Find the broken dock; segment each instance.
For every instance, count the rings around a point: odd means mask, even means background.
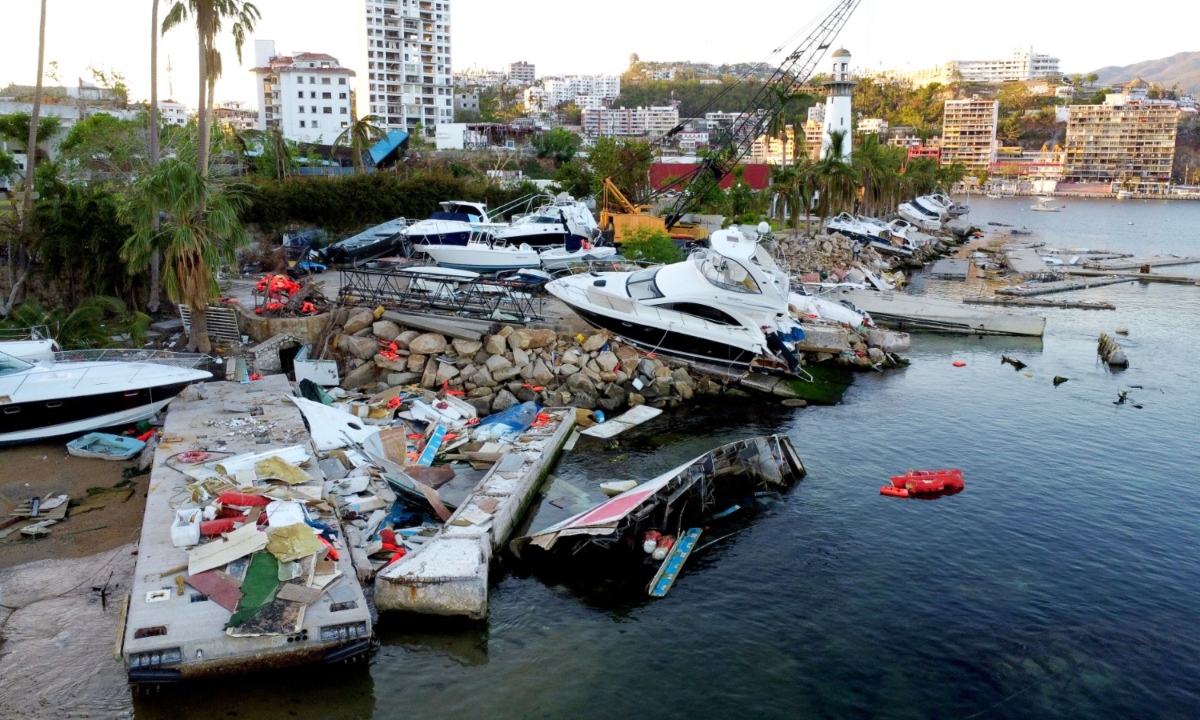
[[[575,408],[543,410],[552,418],[548,424],[522,432],[509,451],[499,459],[459,505],[441,530],[415,551],[388,566],[376,575],[374,601],[379,611],[401,611],[481,619],[487,617],[489,564],[494,552],[505,543],[556,460],[575,424]]]
[[[1155,255],[1144,257],[1134,257],[1106,260],[1092,260],[1083,262],[1083,267],[1087,269],[1108,271],[1115,270],[1131,270],[1146,267],[1159,267],[1183,265],[1200,264],[1200,257],[1195,257],[1172,255]]]
[[[190,678],[319,662],[335,662],[367,653],[372,635],[372,619],[327,495],[312,443],[296,407],[281,398],[293,392],[285,376],[277,375],[249,383],[218,382],[192,387],[172,403],[154,459],[132,590],[123,630],[122,651],[129,680],[136,684],[168,683]],[[305,553],[300,545],[313,542],[312,530],[302,519],[290,549],[298,561],[286,562],[273,547],[275,535],[258,531],[253,510],[242,525],[206,543],[176,547],[177,511],[200,506],[205,484],[196,478],[209,472],[216,485],[266,495],[294,512],[303,506],[332,532],[332,552]],[[210,469],[241,454],[282,454],[293,463],[309,458],[303,477],[293,476],[283,483],[268,485],[257,478],[255,462],[235,471],[232,465]],[[272,530],[286,529],[266,507]],[[225,479],[231,471],[236,477],[235,485]]]
[[[1131,278],[1126,277],[1106,276],[1087,279],[1068,279],[1045,282],[1031,282],[997,289],[995,294],[1025,298],[1049,294],[1087,289],[1128,282],[1132,282]]]

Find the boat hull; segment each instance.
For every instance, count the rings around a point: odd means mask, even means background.
[[[563,301],[583,319],[592,326],[609,331],[633,345],[645,351],[677,356],[692,360],[722,365],[735,365],[748,367],[759,354],[751,350],[681,332],[634,323],[609,316]]]
[[[1008,313],[982,312],[947,301],[942,301],[887,291],[856,290],[834,294],[834,298],[848,300],[861,310],[865,310],[878,325],[899,330],[910,330],[979,335],[1011,335],[1040,337],[1044,334],[1045,319],[1039,316]]]
[[[421,249],[440,266],[471,271],[499,271],[541,267],[541,261],[537,252],[531,248],[502,248],[498,249],[476,244],[459,246],[451,245],[428,246]]]
[[[406,233],[407,240],[414,246],[466,246],[472,234],[471,229],[439,233]]]
[[[191,382],[179,382],[154,387],[50,400],[37,400],[0,405],[0,445],[37,441],[62,436],[89,432],[132,423],[151,418],[160,411]]]

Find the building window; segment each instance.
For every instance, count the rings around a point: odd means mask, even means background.
[[[345,93],[339,93],[339,99],[345,100],[347,98],[347,94]]]
[[[298,97],[301,99],[305,98],[304,97],[304,95],[303,91],[299,91],[298,93]]]
[[[317,107],[315,106],[311,106],[311,113],[316,114],[317,112]]]
[[[300,120],[299,123],[299,127],[303,128],[306,127],[306,121],[304,120]]]
[[[344,128],[348,127],[348,122],[344,121],[342,121],[340,125],[343,129]]]
[[[332,114],[332,108],[328,106],[323,107],[323,113],[326,114]]]
[[[321,84],[326,85],[332,84],[331,83],[331,78],[325,77],[321,79]]]
[[[309,83],[312,84],[317,84],[315,76],[309,76]]]
[[[317,120],[313,120],[311,125],[313,128],[317,128],[318,126],[318,122]]]
[[[303,76],[297,76],[297,84],[303,84]]]
[[[316,97],[316,92],[314,91],[310,91],[310,98],[315,99]]]
[[[331,99],[331,93],[327,92],[323,92],[321,97],[323,98],[321,99]]]
[[[342,107],[341,109],[340,107],[340,114],[348,114],[348,110],[346,107]]]
[[[341,85],[346,85],[346,78],[342,77],[338,79],[338,84]]]
[[[303,114],[305,111],[304,106],[298,106],[297,111],[298,109],[298,113]]]

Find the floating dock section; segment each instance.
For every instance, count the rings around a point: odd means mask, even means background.
[[[954,280],[966,280],[968,276],[970,265],[969,260],[963,259],[943,258],[935,263],[928,275],[933,279]]]
[[[575,408],[543,410],[553,419],[544,426],[521,433],[508,452],[497,461],[450,517],[445,526],[418,549],[376,574],[374,601],[379,611],[405,611],[428,614],[484,619],[488,610],[488,567],[494,551],[507,541],[567,440],[575,423]]]
[[[996,294],[1023,298],[1056,293],[1080,290],[1128,282],[1132,282],[1131,278],[1123,277],[1107,276],[1090,279],[1063,280],[1047,282],[1026,283],[997,289]]]
[[[1135,257],[1107,260],[1094,260],[1082,262],[1085,269],[1099,270],[1132,270],[1144,267],[1159,267],[1183,265],[1200,264],[1200,257],[1192,257],[1172,255],[1156,255],[1145,257]]]
[[[134,581],[125,616],[122,651],[130,682],[141,684],[167,683],[190,678],[354,658],[368,651],[372,632],[371,616],[325,488],[312,443],[296,407],[282,399],[293,391],[285,376],[277,375],[249,383],[217,382],[192,387],[171,404],[151,474]],[[201,451],[218,464],[238,455],[276,452],[285,450],[308,477],[295,476],[270,488],[255,479],[255,464],[236,472],[236,486],[277,498],[290,497],[293,510],[302,503],[332,531],[338,556],[309,552],[293,563],[280,560],[275,549],[267,547],[267,535],[250,522],[192,549],[175,546],[172,536],[178,510],[197,505],[196,478],[183,471],[203,474],[201,457],[182,454]],[[234,617],[255,595],[262,609],[234,626]],[[291,552],[303,553],[298,541]]]
[[[1048,267],[1043,259],[1033,248],[1010,248],[1006,250],[1006,263],[1013,272],[1023,275],[1034,275],[1047,272]]]

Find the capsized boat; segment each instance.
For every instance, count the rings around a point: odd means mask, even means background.
[[[51,362],[30,363],[0,351],[0,444],[18,443],[89,432],[99,429],[134,423],[152,417],[161,410],[188,385],[212,377],[207,371],[148,361],[137,362],[84,360],[67,363],[61,359]],[[88,351],[79,351],[80,357],[87,357]]]
[[[405,218],[397,218],[368,229],[347,239],[332,244],[321,251],[320,256],[328,263],[345,264],[361,262],[394,253],[401,248],[401,231],[409,225]]]
[[[401,234],[412,246],[447,245],[466,245],[474,235],[481,231],[495,233],[504,229],[508,224],[493,220],[485,204],[466,201],[448,201],[439,203],[442,210],[435,212],[427,219],[416,222],[404,229]]]
[[[681,527],[686,528],[696,523],[706,523],[721,515],[741,499],[758,492],[783,490],[805,475],[805,467],[787,436],[770,435],[727,444],[552,526],[513,541],[512,546],[518,553],[531,546],[572,558],[587,549],[631,553],[636,557],[646,554],[647,537],[657,540],[651,551],[658,548],[657,538],[672,536]]]
[[[92,432],[67,443],[68,454],[76,457],[117,461],[127,460],[138,454],[147,444],[143,441],[133,437],[96,432]]]

